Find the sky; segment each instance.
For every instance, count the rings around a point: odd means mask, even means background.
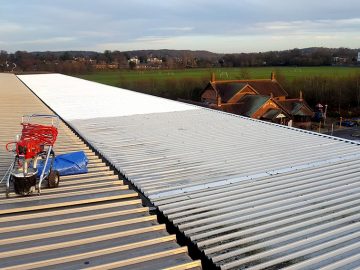
[[[94,51],[115,50],[123,51],[145,49],[178,49],[205,50],[220,53],[261,52],[266,51],[313,47],[337,47],[360,48],[360,0],[354,0],[206,0],[36,0],[0,0],[0,49],[12,52],[19,50],[33,51],[90,50]]]

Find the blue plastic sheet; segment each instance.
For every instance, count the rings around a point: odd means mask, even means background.
[[[79,174],[87,173],[88,171],[87,164],[88,166],[88,159],[83,151],[78,151],[80,152],[74,152],[65,154],[57,155],[54,160],[53,169],[58,171],[60,176]],[[43,169],[44,163],[45,160],[41,160],[38,164],[37,166],[38,170],[38,176],[39,178],[41,174]],[[50,168],[51,160],[50,158],[46,167],[46,172],[44,173],[48,173]]]

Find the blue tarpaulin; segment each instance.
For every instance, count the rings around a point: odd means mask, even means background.
[[[60,176],[87,173],[88,171],[87,167],[88,161],[88,159],[83,151],[78,151],[80,152],[74,152],[65,154],[57,155],[54,160],[53,169],[58,171]],[[42,172],[45,160],[40,160],[37,166],[38,170],[38,176],[39,178]],[[50,168],[51,160],[51,159],[49,159],[47,166],[46,172],[47,174]]]

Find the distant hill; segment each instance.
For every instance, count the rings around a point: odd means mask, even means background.
[[[161,49],[159,50],[143,50],[123,51],[123,53],[124,53],[131,57],[137,56],[140,57],[146,57],[150,55],[160,58],[163,57],[179,57],[188,56],[193,58],[212,59],[216,59],[222,56],[222,54],[219,54],[203,50],[175,50],[165,49]]]
[[[137,56],[138,57],[147,57],[151,55],[154,57],[162,58],[163,57],[172,57],[170,58],[178,57],[180,58],[186,56],[192,58],[215,60],[222,56],[222,54],[215,53],[203,50],[195,50],[197,51],[189,50],[179,50],[163,49],[158,50],[141,50],[123,51],[120,52],[125,55],[129,58]],[[88,57],[92,58],[102,53],[103,52],[87,51],[78,51],[72,50],[74,51],[35,51],[30,53],[38,56],[45,56],[50,53],[56,57],[60,57],[66,53],[73,57]]]
[[[33,51],[35,52],[31,52],[31,54],[40,56],[44,56],[48,54],[51,54],[55,56],[55,57],[59,57],[63,55],[65,54],[63,53],[67,53],[72,57],[94,57],[94,56],[99,54],[99,52],[91,51]]]

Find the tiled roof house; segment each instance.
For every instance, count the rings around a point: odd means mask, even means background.
[[[230,80],[216,81],[214,74],[201,94],[201,102],[207,107],[216,109],[253,118],[265,120],[273,122],[285,124],[291,120],[295,123],[302,122],[301,128],[308,128],[313,113],[311,109],[302,98],[302,96],[298,99],[287,99],[288,94],[279,83],[276,79],[273,72],[270,79],[246,80]],[[303,122],[306,122],[305,126]]]

